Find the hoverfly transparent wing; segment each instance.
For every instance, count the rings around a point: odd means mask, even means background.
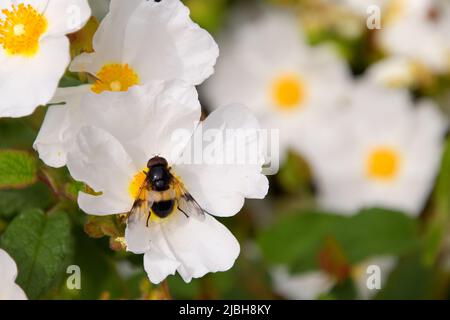
[[[127,223],[139,223],[144,216],[146,220],[146,226],[148,226],[149,221],[151,214],[150,208],[152,207],[154,201],[151,193],[149,189],[149,185],[146,179],[140,188],[137,199],[135,200],[131,209],[127,217]]]
[[[202,221],[206,220],[205,214],[210,214],[202,208],[194,198],[186,189],[180,181],[173,177],[173,181],[175,189],[176,189],[178,210],[183,213],[187,217],[194,217]]]

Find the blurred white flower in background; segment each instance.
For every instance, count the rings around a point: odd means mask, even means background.
[[[370,8],[374,6],[379,7],[377,8],[383,9],[389,1],[390,0],[325,0],[325,2],[334,3],[332,4],[340,5],[346,8],[347,8],[356,14],[362,16],[366,17],[369,15],[368,10]]]
[[[60,80],[70,61],[69,42],[65,35],[81,29],[90,16],[91,12],[87,0],[40,0],[30,1],[20,0],[16,1],[8,0],[2,0],[0,6],[0,117],[20,117],[30,115],[40,105],[46,104],[53,96]]]
[[[0,300],[26,300],[27,298],[25,293],[15,282],[18,272],[16,264],[6,251],[0,249]]]
[[[149,159],[157,155],[167,160],[172,171],[204,210],[208,212],[203,222],[192,216],[188,218],[175,207],[174,211],[164,220],[152,215],[147,228],[148,211],[129,218],[125,235],[127,250],[144,255],[144,266],[151,281],[158,283],[177,271],[186,282],[210,272],[223,271],[230,269],[240,252],[239,244],[232,234],[212,216],[231,216],[240,211],[246,198],[264,198],[268,190],[268,180],[261,172],[263,163],[219,164],[180,162],[180,155],[173,152],[179,148],[180,141],[173,140],[171,133],[184,128],[189,138],[200,130],[205,133],[210,130],[223,134],[227,129],[259,129],[258,121],[246,108],[234,105],[219,109],[210,115],[200,126],[195,127],[202,114],[195,87],[176,81],[167,83],[157,82],[142,86],[136,86],[125,92],[105,92],[99,95],[90,92],[81,105],[90,119],[79,131],[73,149],[69,152],[67,165],[73,178],[86,183],[101,195],[79,194],[78,202],[81,209],[87,213],[97,215],[119,214],[129,212],[139,195],[146,176],[143,172]],[[249,138],[244,143],[247,151],[252,150],[258,140]],[[192,145],[185,141],[184,150],[191,150]],[[225,134],[223,143],[226,147],[230,142]],[[205,141],[201,148],[211,148],[210,144]]]
[[[140,0],[113,0],[108,14],[101,23],[94,37],[94,53],[85,53],[75,58],[71,66],[72,71],[88,72],[97,78],[94,84],[81,86],[76,88],[60,88],[52,102],[65,104],[50,107],[34,145],[42,160],[49,166],[60,167],[66,165],[66,155],[81,124],[79,119],[83,117],[80,113],[81,96],[91,91],[97,93],[105,91],[125,91],[136,85],[143,85],[153,80],[180,79],[195,85],[202,82],[213,73],[213,68],[218,55],[218,47],[212,37],[191,20],[188,9],[178,0],[166,0],[161,2]],[[129,111],[133,112],[132,105]]]
[[[395,90],[374,84],[370,81],[361,80],[354,88],[350,97],[347,112],[334,122],[329,124],[321,143],[315,146],[311,164],[319,192],[319,203],[327,209],[353,214],[361,208],[377,206],[405,211],[412,216],[420,213],[432,189],[435,177],[438,172],[444,137],[448,126],[438,109],[431,101],[421,101],[416,106],[407,91]]]
[[[418,80],[418,66],[405,57],[390,57],[373,64],[367,69],[367,78],[378,84],[391,88],[405,88],[412,87]]]
[[[329,293],[332,288],[337,284],[337,280],[332,276],[322,271],[313,271],[291,275],[285,267],[278,267],[272,271],[272,280],[274,284],[275,290],[278,294],[288,299],[295,300],[311,300],[318,299],[322,295]],[[374,288],[371,289],[368,285],[368,281],[372,273],[367,271],[369,266],[378,266],[380,273],[380,284],[382,289],[392,271],[397,263],[397,259],[392,256],[380,256],[365,260],[354,267],[351,272],[350,277],[354,282],[357,295],[357,299],[371,299],[381,290]]]
[[[446,73],[450,72],[450,2],[446,0],[393,0],[388,3],[383,13],[383,27],[377,35],[377,39],[381,48],[385,50],[390,56],[403,57],[409,59],[414,63],[417,63],[425,66],[435,73]]]
[[[329,47],[310,47],[301,32],[300,25],[296,17],[287,12],[274,10],[264,10],[255,19],[251,15],[236,27],[223,35],[222,41],[219,40],[221,51],[215,73],[203,86],[202,92],[210,107],[236,102],[243,103],[254,111],[261,121],[263,127],[280,129],[280,149],[281,159],[285,156],[287,150],[294,147],[299,151],[307,154],[309,149],[314,147],[316,130],[321,130],[318,120],[324,117],[332,117],[333,113],[337,112],[350,85],[350,75],[345,63],[339,59]]]

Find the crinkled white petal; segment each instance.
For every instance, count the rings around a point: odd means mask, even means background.
[[[169,275],[174,274],[176,270],[186,282],[190,282],[192,278],[199,278],[210,272],[226,271],[232,267],[240,252],[240,245],[228,229],[211,216],[207,215],[203,221],[193,217],[187,218],[178,211],[166,221],[153,223],[145,231],[145,219],[142,219],[140,227],[134,226],[132,230],[127,226],[126,238],[128,249],[140,253],[145,249],[144,266],[150,280],[154,283],[159,283]],[[139,231],[140,236],[132,235],[132,232]],[[144,244],[142,238],[146,239]]]
[[[122,63],[127,63],[138,73],[141,84],[154,80],[163,80],[180,79],[195,85],[202,82],[213,73],[213,68],[218,55],[218,48],[213,38],[190,19],[188,9],[178,0],[156,1],[139,1],[112,1],[110,13],[104,19],[94,38],[94,53],[84,54],[76,58],[71,66],[71,70],[78,71],[98,72],[103,65],[111,62]]]
[[[201,83],[213,73],[216,60],[219,54],[219,48],[209,33],[193,22],[189,16],[189,10],[180,0],[166,0],[160,2],[150,1],[141,6],[134,13],[130,20],[125,37],[125,46],[124,59],[136,66],[144,82],[155,79],[180,79],[192,84],[197,85]],[[159,50],[154,50],[155,46]],[[135,45],[142,44],[142,46]]]
[[[67,161],[67,154],[74,142],[75,136],[82,123],[81,119],[83,115],[80,111],[80,103],[83,96],[90,90],[88,85],[82,85],[82,86],[63,88],[58,89],[54,97],[51,102],[57,104],[49,107],[38,135],[32,147],[39,153],[39,157],[48,165],[54,167],[61,167],[65,165]]]
[[[76,72],[89,72],[93,74],[97,73],[104,64],[123,61],[124,43],[125,32],[131,15],[144,0],[112,0],[110,3],[110,8],[109,12],[101,22],[98,29],[94,35],[93,42],[94,53],[84,53],[74,58],[73,62],[71,63],[70,70]]]
[[[201,108],[195,87],[181,81],[175,80],[166,82],[162,81],[155,81],[143,86],[138,86],[131,88],[126,92],[104,92],[100,94],[89,93],[82,101],[80,111],[83,123],[92,125],[105,130],[115,136],[125,149],[139,169],[145,168],[148,160],[157,155],[163,156],[172,164],[179,156],[187,142],[186,138],[190,138],[201,116]],[[179,139],[177,133],[183,133]]]
[[[15,282],[18,273],[16,264],[6,251],[0,248],[0,300],[26,300],[27,298],[23,291]]]
[[[103,215],[129,212],[134,201],[129,192],[129,185],[138,170],[117,139],[106,131],[93,127],[83,127],[77,136],[76,141],[72,150],[68,155],[67,160],[67,166],[72,176],[75,180],[85,182],[97,192],[101,192],[101,195],[96,196],[87,194],[82,192],[79,194],[78,203],[81,209],[87,213],[97,215]]]
[[[259,134],[259,123],[248,109],[239,105],[232,105],[215,110],[197,129],[191,141],[183,155],[173,167],[174,171],[180,178],[186,187],[203,209],[216,216],[230,216],[236,214],[242,207],[246,198],[264,198],[268,190],[268,179],[261,173],[264,162],[264,151]],[[203,143],[199,144],[202,139]]]
[[[83,27],[91,15],[91,10],[87,0],[49,0],[43,12],[48,24],[48,28],[46,32],[43,36],[43,40],[47,37],[53,37],[62,36],[77,31]]]
[[[53,96],[60,80],[69,62],[69,40],[65,37],[49,38],[44,41],[41,41],[39,51],[31,58],[26,58],[18,56],[7,56],[0,48],[0,96],[2,97],[0,103],[0,117],[21,117],[31,114],[38,106],[48,103]]]

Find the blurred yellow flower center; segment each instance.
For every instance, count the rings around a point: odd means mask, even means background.
[[[139,196],[139,194],[144,183],[146,178],[146,173],[149,169],[144,169],[146,170],[141,171],[136,174],[135,175],[129,185],[129,192],[130,196],[134,199],[137,199]]]
[[[394,179],[397,175],[399,171],[400,165],[400,156],[397,151],[390,148],[382,147],[374,150],[370,153],[367,159],[367,176],[372,179],[383,180],[389,180]]]
[[[112,91],[116,92],[121,91],[127,91],[131,87],[138,84],[139,80],[138,76],[134,70],[127,64],[110,64],[103,66],[101,70],[96,74],[97,80],[92,86],[91,90],[96,93],[100,93],[104,91]]]
[[[306,94],[305,85],[303,81],[298,76],[294,75],[284,75],[275,79],[272,86],[272,91],[273,99],[277,107],[283,110],[292,110],[298,108],[305,99]]]
[[[0,44],[8,54],[13,55],[32,56],[36,54],[39,48],[39,41],[42,35],[47,29],[48,24],[45,17],[30,5],[25,5],[22,3],[18,5],[12,5],[10,9],[2,9],[3,18],[0,18]]]

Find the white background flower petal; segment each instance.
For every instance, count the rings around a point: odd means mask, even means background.
[[[54,94],[60,79],[69,63],[69,40],[65,37],[59,38],[50,38],[40,44],[40,48],[37,54],[32,59],[14,56],[6,57],[2,50],[0,50],[0,96],[2,97],[0,101],[0,117],[22,117],[30,114],[40,105],[44,105],[52,98]]]
[[[67,161],[67,154],[74,142],[75,136],[81,125],[80,100],[90,89],[90,85],[84,85],[76,87],[59,88],[51,102],[57,104],[49,107],[45,118],[38,135],[32,147],[39,153],[39,157],[48,165],[54,167],[61,167],[65,165]]]
[[[27,298],[23,291],[15,282],[17,275],[17,267],[13,259],[9,255],[6,251],[0,249],[0,300],[26,300]]]
[[[48,29],[43,38],[49,37],[62,36],[76,31],[82,28],[92,14],[87,0],[49,0],[45,9],[44,14],[48,22]]]

